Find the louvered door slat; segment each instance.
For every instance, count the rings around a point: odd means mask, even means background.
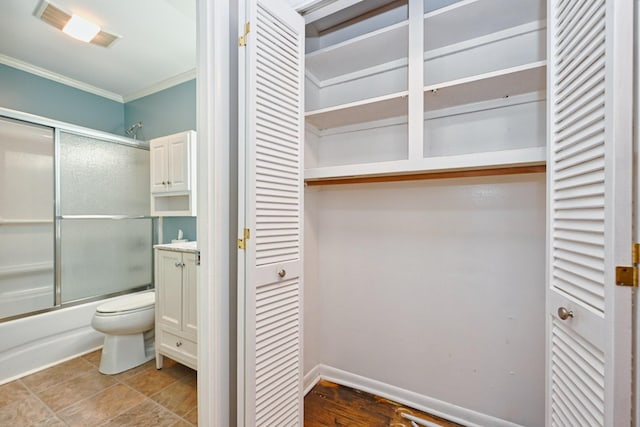
[[[632,0],[549,0],[548,101],[549,116],[548,199],[549,221],[548,233],[547,326],[548,353],[547,426],[601,426],[628,425],[630,418],[630,315],[630,296],[616,291],[614,266],[630,256],[631,209],[630,196],[631,172],[630,161],[624,159],[631,154],[631,63],[629,59],[631,52]],[[572,317],[561,318],[560,308],[571,311]]]
[[[561,401],[568,405],[574,420],[586,425],[604,425],[604,399],[605,391],[604,368],[604,353],[554,319],[552,327],[552,369],[556,375],[558,387],[554,391],[556,396],[562,397]],[[582,361],[580,365],[573,362]],[[567,384],[570,380],[574,384]],[[587,366],[586,370],[583,366]]]
[[[244,363],[239,385],[243,391],[242,409],[238,415],[239,424],[245,426],[302,426],[302,232],[303,228],[302,169],[304,22],[285,1],[273,0],[248,0],[246,14],[251,25],[246,47],[241,49],[245,71],[243,83],[247,95],[241,98],[241,112],[248,120],[240,132],[246,159],[242,166],[245,176],[244,223],[250,234],[244,254],[244,269],[241,275],[245,282],[244,301],[240,308],[244,325],[244,334],[240,347]]]
[[[588,36],[585,35],[586,30],[593,26],[599,25],[603,21],[604,13],[603,4],[597,0],[585,1],[578,2],[579,8],[573,15],[574,19],[563,22],[560,31],[560,41],[558,44],[558,54],[562,56],[560,62],[572,61],[575,55],[565,55],[569,51],[576,51],[577,45],[588,40]]]
[[[601,72],[602,74],[602,63],[598,62],[593,64],[582,72],[579,78],[580,85],[572,92],[568,92],[554,98],[554,102],[558,107],[558,112],[573,105],[585,96],[588,96],[593,89],[603,82]]]
[[[558,53],[561,55],[570,50],[581,51],[597,37],[601,34],[604,29],[604,23],[602,19],[602,14],[596,14],[594,13],[579,26],[576,36],[571,40],[566,40],[559,44],[558,49]]]

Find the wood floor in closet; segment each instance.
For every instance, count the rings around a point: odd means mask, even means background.
[[[411,421],[402,417],[403,413],[410,414],[441,426],[451,427],[460,425],[402,405],[375,395],[327,381],[321,379],[305,397],[304,402],[304,427],[335,426],[343,426],[398,427],[403,426],[412,427]]]

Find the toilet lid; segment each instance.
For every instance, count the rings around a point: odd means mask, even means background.
[[[128,295],[103,304],[97,307],[96,311],[102,313],[110,313],[128,311],[136,310],[153,306],[155,302],[155,291],[147,292]]]

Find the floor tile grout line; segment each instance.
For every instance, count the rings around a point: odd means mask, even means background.
[[[87,374],[92,371],[87,370],[87,371],[73,375],[70,377],[66,378],[60,382],[54,384],[44,389],[38,392],[44,392],[54,387],[58,387],[63,384]],[[81,355],[79,358],[73,359],[68,360],[62,363],[43,370],[27,376],[17,379],[21,381],[26,387],[27,383],[23,381],[26,377],[27,378],[32,375],[36,375],[40,373],[46,372],[48,370],[56,367],[73,360],[82,359]],[[83,360],[85,362],[89,365],[89,367],[93,369],[95,367],[89,361]],[[35,391],[32,392],[36,393]]]
[[[74,402],[66,406],[62,407],[58,410],[54,411],[59,418],[58,414],[71,407],[81,402],[83,402],[94,397],[99,394],[106,390],[111,388],[117,384],[118,383],[114,383],[84,398]],[[82,375],[88,375],[92,373],[93,372],[86,372],[88,373]],[[65,381],[65,382],[58,384],[61,385],[66,383],[69,381]],[[80,378],[80,376],[79,376],[72,379],[76,379]]]
[[[68,423],[64,420],[47,404],[29,387],[20,379],[16,380],[24,387],[25,387],[29,394],[33,397],[44,406],[51,415],[59,420],[64,423],[65,426],[68,426]],[[44,419],[43,420],[39,420],[39,421],[43,421]]]
[[[56,413],[56,416],[57,414],[59,418],[61,418],[60,413],[76,405],[86,401],[94,397],[103,392],[116,386],[118,384],[113,384],[103,389],[96,392],[89,396],[75,402],[63,408],[59,409]]]
[[[173,385],[180,380],[177,379],[173,379],[175,380],[164,387],[159,390],[158,390],[153,393],[148,395],[141,392],[137,390],[129,384],[123,381],[122,384],[135,391],[142,394],[152,400],[152,396],[154,396],[159,393],[163,391],[167,388]],[[135,375],[126,379],[128,379],[132,378],[139,375],[140,374]],[[141,373],[145,372],[146,371],[142,371]]]
[[[130,384],[123,383],[121,384],[138,393],[142,394],[146,398],[140,404],[136,405],[121,413],[107,420],[103,423],[98,426],[104,425],[116,418],[118,416],[142,404],[147,400],[148,400],[168,412],[190,425],[195,426],[195,425],[179,415],[167,407],[154,400],[151,396],[153,396],[159,393],[179,381],[177,380],[158,391],[152,395],[145,395],[129,385]]]
[[[189,424],[193,426],[197,426],[197,424],[192,423],[185,418],[183,417],[181,417],[176,414],[179,418],[183,420],[188,424]],[[191,412],[191,411],[196,410],[197,412],[197,405],[196,408],[193,409],[189,411],[185,414],[185,416]],[[197,417],[196,418],[197,420]]]
[[[122,410],[114,415],[105,420],[104,423],[102,423],[97,425],[102,425],[125,413],[138,405],[134,405],[130,407],[123,410]],[[139,403],[143,403],[146,399],[147,401],[148,397],[142,393],[130,387],[129,386],[130,389],[139,394],[143,396],[145,398]],[[113,384],[113,385],[105,389],[98,393],[96,393],[96,395],[118,385],[119,384]],[[120,384],[123,385],[128,386],[125,384]],[[82,401],[86,400],[88,399],[82,399],[84,400]]]
[[[179,415],[172,411],[172,410],[161,404],[152,398],[152,396],[155,396],[169,387],[175,384],[178,380],[176,380],[170,384],[150,395],[145,395],[142,393],[145,397],[158,405],[173,414],[179,417]],[[139,393],[141,393],[140,392],[136,390],[128,384],[122,384]]]
[[[121,412],[116,415],[105,420],[102,423],[98,424],[98,427],[105,425],[109,423],[119,416],[125,413],[134,409],[148,401],[152,401],[151,400],[148,396],[145,396],[145,399],[138,404],[131,407]]]
[[[169,408],[154,400],[153,397],[157,395],[166,389],[186,378],[189,374],[188,372],[186,375],[177,380],[158,391],[149,397],[149,398],[168,411],[186,422],[191,425],[195,425],[188,421],[183,417],[179,415],[175,412]],[[187,411],[188,414],[191,411]],[[197,404],[196,407],[197,409]]]

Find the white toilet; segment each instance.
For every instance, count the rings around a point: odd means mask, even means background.
[[[123,296],[105,303],[97,307],[92,322],[93,328],[105,334],[104,344],[99,371],[105,374],[116,374],[140,365],[155,357],[154,340],[154,327],[155,291],[151,291]]]

